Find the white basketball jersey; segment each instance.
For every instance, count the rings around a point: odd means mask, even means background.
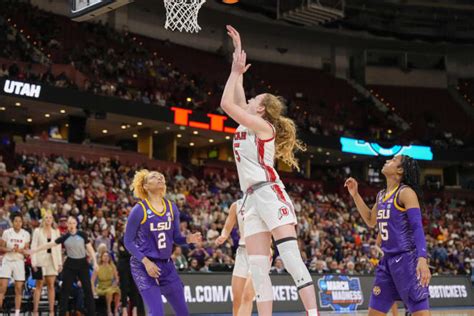
[[[244,234],[244,215],[245,211],[243,205],[243,199],[240,199],[236,201],[236,213],[239,231],[240,234],[239,245],[245,245]]]
[[[22,229],[17,233],[13,228],[9,228],[3,232],[2,238],[5,242],[7,248],[14,249],[24,249],[26,244],[30,242],[30,234],[26,230]],[[20,253],[16,252],[9,252],[4,255],[5,259],[9,261],[20,261],[24,260],[24,255]]]
[[[234,157],[236,162],[240,185],[243,192],[246,192],[249,187],[259,182],[263,182],[267,181],[274,182],[279,182],[279,176],[274,167],[275,153],[275,138],[264,140],[259,139],[256,135],[255,132],[240,124],[234,135],[233,143]]]

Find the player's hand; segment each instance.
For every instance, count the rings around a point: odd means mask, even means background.
[[[228,237],[221,235],[220,236],[216,238],[215,243],[218,246],[222,245],[227,239]]]
[[[30,256],[34,253],[34,251],[30,249],[23,249],[22,253],[25,255]]]
[[[35,266],[32,266],[32,270],[35,272],[39,271],[37,270],[39,269]]]
[[[243,74],[250,68],[251,64],[246,64],[246,54],[243,50],[239,52],[234,52],[233,55],[232,72],[238,73],[239,75]]]
[[[145,257],[142,261],[149,276],[156,279],[159,278],[160,274],[160,270],[158,266],[153,262],[147,258]]]
[[[58,267],[58,273],[62,272],[63,267],[64,266],[60,265]]]
[[[202,241],[202,237],[200,232],[196,232],[198,233],[191,234],[187,236],[187,243],[194,243],[194,244],[198,243]]]
[[[230,25],[226,25],[227,33],[232,39],[234,48],[234,51],[240,53],[241,49],[242,49],[240,35],[236,29]]]
[[[344,187],[346,187],[351,196],[354,197],[358,194],[358,183],[354,178],[350,177],[345,182]]]
[[[426,258],[420,257],[418,260],[416,271],[418,280],[420,281],[420,283],[423,287],[427,287],[429,285],[431,277],[431,273],[428,266]]]

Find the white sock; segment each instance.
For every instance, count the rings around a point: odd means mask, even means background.
[[[307,311],[307,316],[319,316],[318,310],[316,309],[312,309]]]
[[[15,310],[15,316],[20,316],[20,310]]]

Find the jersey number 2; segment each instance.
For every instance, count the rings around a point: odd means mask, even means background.
[[[166,234],[163,232],[162,232],[158,234],[158,249],[161,249],[166,248]]]
[[[387,239],[388,241],[389,236],[387,227],[388,223],[386,222],[379,222],[379,229],[382,240],[386,241]]]

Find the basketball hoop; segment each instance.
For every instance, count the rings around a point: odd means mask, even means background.
[[[198,24],[198,13],[201,7],[205,2],[207,0],[164,0],[164,3],[166,11],[166,19],[165,28],[173,31],[177,30],[181,32],[197,33],[202,29]]]

